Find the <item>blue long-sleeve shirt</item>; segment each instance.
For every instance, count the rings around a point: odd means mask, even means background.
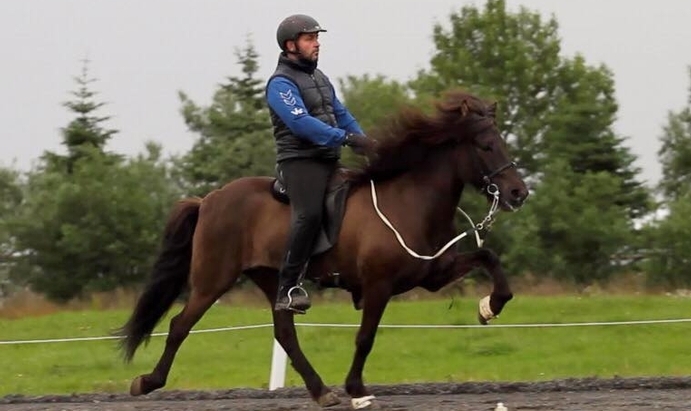
[[[278,76],[269,81],[266,92],[268,105],[296,136],[307,139],[316,144],[332,147],[342,145],[347,132],[365,134],[353,116],[337,98],[333,86],[331,88],[334,112],[338,127],[333,127],[309,114],[297,86],[287,78]],[[289,93],[295,99],[288,104],[284,103],[284,97]]]

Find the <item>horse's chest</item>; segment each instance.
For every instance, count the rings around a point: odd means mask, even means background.
[[[435,265],[433,262],[425,261],[419,261],[402,266],[399,272],[395,275],[393,280],[394,290],[396,294],[403,293],[421,285],[427,278],[433,274]]]

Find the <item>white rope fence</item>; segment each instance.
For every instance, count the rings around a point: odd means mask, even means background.
[[[691,323],[691,318],[682,318],[680,319],[642,320],[598,322],[552,323],[516,324],[464,325],[442,324],[381,324],[378,328],[405,329],[486,329],[509,328],[545,328],[568,327],[610,326],[668,324],[679,323]],[[92,337],[83,337],[25,340],[0,340],[0,345],[13,345],[74,342],[109,340],[121,339],[120,336],[96,336]],[[225,327],[196,330],[191,330],[189,334],[198,334],[268,328],[274,327],[272,323]],[[350,328],[358,328],[360,324],[326,323],[295,323],[296,327]],[[168,336],[167,332],[151,333],[152,337]]]
[[[27,340],[5,341],[0,340],[0,345],[13,345],[34,344],[51,343],[70,342],[89,341],[112,340],[120,339],[122,337],[116,336],[98,336],[96,337],[83,337],[65,338],[47,339]],[[218,328],[195,330],[191,331],[190,334],[196,334],[220,332],[241,330],[265,328],[273,327],[273,324],[261,324],[257,325],[238,326]],[[168,333],[161,332],[163,333],[152,333],[151,336],[154,337],[167,336]]]
[[[691,322],[691,318],[682,318],[680,319],[642,320],[624,321],[596,322],[552,323],[520,324],[465,325],[441,324],[381,324],[378,328],[405,329],[468,329],[479,328],[484,329],[517,328],[545,328],[568,327],[618,326],[653,325],[663,324],[686,323]],[[269,387],[270,391],[284,386],[287,360],[287,355],[278,342],[274,338]],[[85,337],[6,341],[0,340],[0,345],[18,345],[75,342],[113,340],[121,338],[117,336],[98,336],[94,337]],[[268,328],[274,327],[272,323],[204,329],[191,331],[190,334],[198,334]],[[296,327],[354,328],[358,328],[360,324],[318,323],[295,323]],[[168,336],[168,333],[151,333],[152,337]]]

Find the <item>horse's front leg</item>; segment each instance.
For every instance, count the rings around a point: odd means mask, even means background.
[[[481,267],[489,274],[493,281],[493,289],[490,295],[481,299],[479,305],[479,314],[478,319],[480,323],[485,324],[500,314],[507,302],[513,298],[507,279],[499,258],[495,252],[486,248],[482,248],[473,252],[455,255],[451,261],[439,264],[438,268],[422,281],[421,286],[427,290],[435,292],[454,281],[458,280],[474,268]]]
[[[391,296],[391,289],[390,284],[383,283],[381,284],[373,284],[363,288],[362,307],[363,305],[361,324],[356,337],[356,348],[352,364],[349,372],[346,378],[346,391],[350,396],[353,409],[372,409],[377,407],[374,402],[374,396],[365,388],[362,375],[366,359],[373,346],[376,334],[380,321]]]

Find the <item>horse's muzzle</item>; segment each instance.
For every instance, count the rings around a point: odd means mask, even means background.
[[[521,188],[519,189],[513,189],[506,193],[503,202],[507,206],[513,211],[517,210],[523,205],[529,194],[528,188]]]

